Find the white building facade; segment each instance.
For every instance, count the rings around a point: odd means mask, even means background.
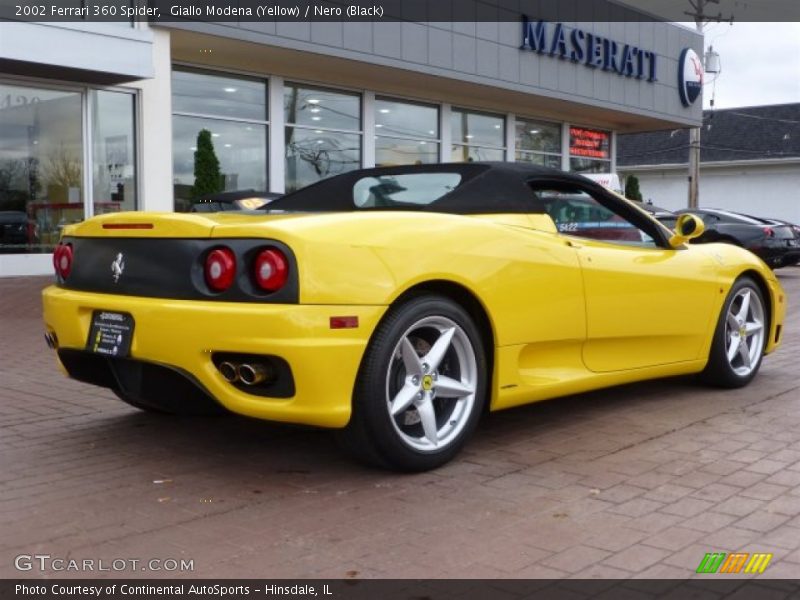
[[[615,172],[616,138],[621,133],[697,125],[702,115],[699,106],[681,105],[676,75],[682,49],[702,50],[702,38],[686,27],[643,20],[623,22],[562,22],[531,18],[525,25],[521,14],[506,11],[489,20],[470,22],[273,22],[61,23],[0,22],[0,277],[51,273],[51,252],[63,226],[101,213],[124,210],[187,210],[193,201],[194,161],[199,133],[209,131],[222,174],[221,189],[286,192],[350,169],[380,165],[482,160],[525,161],[578,172]]]

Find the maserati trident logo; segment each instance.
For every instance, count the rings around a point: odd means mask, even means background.
[[[125,268],[124,257],[122,253],[118,253],[115,260],[111,264],[111,268],[114,284],[118,282]]]
[[[702,61],[695,51],[690,48],[687,48],[682,51],[679,62],[679,93],[683,105],[687,107],[694,103],[701,93],[704,80],[704,71]]]

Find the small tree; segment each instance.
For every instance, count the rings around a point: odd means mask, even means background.
[[[219,192],[223,189],[221,172],[220,171],[220,164],[215,152],[212,140],[212,135],[210,131],[203,129],[198,133],[196,147],[194,154],[194,184],[192,188],[192,197],[199,197]]]
[[[626,178],[625,187],[625,196],[629,199],[641,202],[643,198],[640,190],[638,178],[634,175],[630,175]]]

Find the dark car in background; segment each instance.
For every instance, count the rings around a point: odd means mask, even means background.
[[[787,226],[791,228],[796,242],[796,246],[800,249],[800,226],[790,222],[779,219],[767,218],[761,219],[768,225]],[[790,266],[800,264],[800,251],[799,253],[787,255],[783,266]],[[758,219],[757,217],[753,217],[750,215],[744,215],[751,218]]]
[[[38,234],[35,222],[29,219],[26,213],[22,211],[5,211],[0,211],[0,252],[5,253],[23,253],[29,251],[31,247],[38,242]]]
[[[694,243],[724,242],[737,245],[752,251],[773,269],[795,264],[800,260],[800,241],[791,225],[782,222],[744,215],[720,209],[699,208],[697,209],[680,209],[676,214],[691,213],[699,216],[705,224],[705,232]]]
[[[651,203],[642,203],[640,207],[670,229],[674,229],[678,218],[677,214],[667,209],[655,205]]]

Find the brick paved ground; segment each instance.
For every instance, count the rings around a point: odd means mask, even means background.
[[[540,404],[489,416],[458,461],[433,473],[403,477],[358,467],[339,454],[330,433],[268,424],[239,418],[177,418],[143,414],[120,403],[110,393],[62,378],[42,340],[38,293],[45,279],[0,279],[0,457],[0,577],[18,576],[11,563],[16,555],[41,553],[78,559],[191,558],[200,577],[573,577],[688,577],[707,551],[770,551],[776,556],[764,576],[797,577],[800,572],[800,384],[797,359],[800,343],[800,268],[779,272],[792,302],[783,348],[766,360],[755,384],[734,392],[700,388],[689,378],[645,383]],[[127,571],[116,575],[160,575]]]

